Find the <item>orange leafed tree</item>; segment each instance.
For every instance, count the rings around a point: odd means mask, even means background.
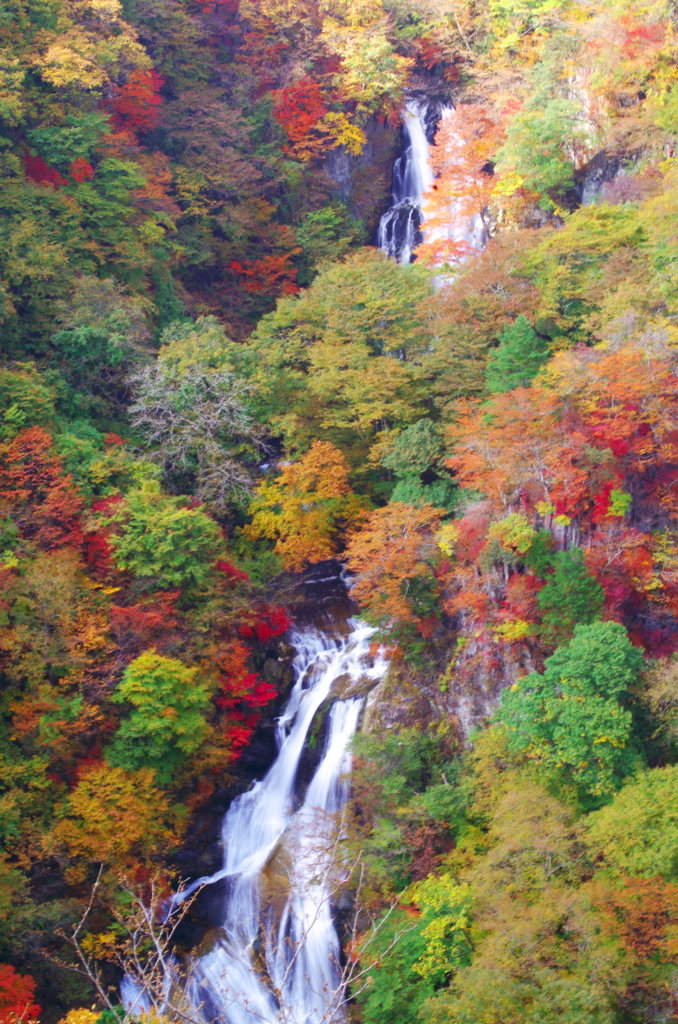
[[[670,525],[678,513],[675,494],[678,481],[678,382],[669,359],[648,356],[641,348],[630,345],[618,350],[580,349],[557,353],[534,386],[516,389],[486,402],[470,401],[457,403],[458,418],[451,430],[455,453],[449,463],[462,486],[484,493],[490,519],[518,511],[531,518],[534,527],[551,531],[556,547],[569,544],[585,547],[587,565],[605,591],[605,612],[625,622],[638,643],[664,653],[675,648],[674,614],[678,603],[678,554]],[[491,618],[495,592],[489,574],[475,572],[476,552],[461,565],[458,557],[450,577],[444,604],[449,614],[473,607],[479,620]],[[496,615],[533,623],[534,612],[527,592],[514,608],[512,599]],[[469,586],[478,595],[478,602],[469,600]],[[482,530],[482,544],[492,539]]]
[[[292,253],[274,254],[268,254],[256,260],[232,261],[229,268],[243,278],[245,290],[266,295],[281,295],[296,294],[299,290],[297,282],[297,271],[292,261],[293,256],[301,250],[296,247]]]
[[[658,877],[648,878],[624,877],[622,886],[614,887],[594,884],[592,888],[593,903],[601,914],[604,931],[619,937],[626,948],[639,959],[656,958],[663,962],[672,962],[678,952],[678,887]]]
[[[253,539],[265,537],[276,541],[275,550],[286,568],[294,571],[301,570],[305,565],[333,557],[339,549],[341,532],[345,525],[356,522],[364,513],[365,505],[351,490],[348,478],[348,467],[343,453],[329,442],[315,441],[308,453],[298,461],[284,466],[281,474],[274,482],[262,484],[251,506],[253,521],[245,530],[246,535]]]
[[[567,422],[557,395],[548,388],[534,387],[516,389],[493,400],[491,408],[476,402],[459,403],[461,414],[451,433],[455,446],[455,455],[448,464],[456,470],[461,485],[484,493],[498,509],[508,508],[522,498],[528,498],[532,504],[542,501],[551,502],[564,514],[575,515],[587,496],[587,474],[577,463],[587,440],[572,422]]]
[[[672,516],[678,515],[678,498],[675,493],[678,480],[678,384],[672,360],[648,357],[642,349],[629,346],[619,351],[588,350],[560,353],[552,363],[547,380],[561,397],[562,405],[575,410],[587,435],[587,443],[602,451],[609,450],[614,458],[618,475],[632,482],[645,499]]]
[[[425,241],[417,250],[418,257],[434,263],[455,262],[471,252],[469,243],[458,240],[461,233],[474,216],[479,216],[487,228],[485,212],[491,197],[494,181],[492,160],[503,139],[503,130],[482,105],[466,104],[458,107],[442,118],[431,153],[431,162],[437,178],[425,199]]]
[[[429,504],[418,508],[404,503],[393,502],[384,508],[374,510],[360,528],[353,534],[347,547],[347,562],[349,570],[356,578],[352,588],[352,594],[377,622],[411,621],[415,618],[408,595],[412,582],[419,578],[432,576],[431,561],[437,550],[434,535],[445,512]]]
[[[597,522],[606,516],[609,492],[625,482],[666,513],[676,514],[675,483],[678,478],[678,435],[675,418],[678,401],[678,382],[668,360],[649,359],[642,351],[629,348],[614,353],[592,350],[559,353],[551,363],[542,383],[494,397],[490,406],[472,401],[458,403],[459,418],[451,431],[456,453],[450,462],[463,486],[482,491],[498,509],[509,507],[518,500],[551,502],[558,512],[570,516],[590,514]]]

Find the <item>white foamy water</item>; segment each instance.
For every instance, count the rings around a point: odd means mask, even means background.
[[[402,153],[395,162],[393,174],[392,205],[381,217],[377,237],[377,246],[401,264],[410,264],[416,245],[422,241],[423,197],[435,181],[430,161],[430,153],[426,130],[427,103],[409,99],[402,112],[402,117],[405,142]]]
[[[427,242],[446,240],[465,243],[469,252],[482,250],[487,241],[481,217],[476,214],[469,220],[460,214],[463,204],[450,200],[448,224],[433,229],[426,224],[426,211],[427,195],[436,181],[432,168],[429,141],[436,134],[436,125],[454,115],[454,108],[423,99],[409,99],[402,111],[404,142],[402,153],[395,161],[393,175],[392,204],[381,218],[377,234],[377,246],[401,264],[409,264],[415,255],[416,248],[425,238]]]
[[[332,849],[329,840],[348,794],[346,775],[350,768],[349,743],[356,730],[363,697],[338,701],[331,706],[325,748],[301,807],[295,797],[295,781],[307,735],[316,712],[338,680],[381,679],[388,666],[382,654],[372,655],[372,629],[352,619],[348,636],[337,637],[311,627],[289,636],[297,652],[294,662],[296,681],[285,710],[277,724],[278,756],[266,776],[233,802],[223,822],[224,868],[193,886],[227,879],[227,891],[221,928],[212,949],[193,964],[190,997],[203,1020],[235,1024],[318,1024],[343,1018],[339,993],[339,942],[331,912]],[[282,889],[268,901],[265,871],[274,861]]]

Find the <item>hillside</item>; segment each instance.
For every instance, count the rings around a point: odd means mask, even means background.
[[[672,4],[579,0],[7,0],[0,24],[0,1024],[274,1024],[585,1024],[671,1022],[678,1012],[678,103],[678,24]],[[247,969],[265,976],[274,1011],[212,1003],[189,980],[226,934],[210,896],[169,904],[172,891],[219,870],[222,815],[272,767],[300,705],[303,674],[315,680],[336,649],[342,654],[301,738],[285,801],[303,808],[336,744],[318,843],[337,989],[321,1008],[289,1004],[264,952],[298,862],[309,877],[306,841],[265,844]],[[308,953],[290,923],[280,945]],[[131,977],[146,995],[130,1010]]]

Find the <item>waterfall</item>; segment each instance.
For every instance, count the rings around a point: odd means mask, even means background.
[[[453,114],[455,108],[430,101],[409,99],[403,111],[404,148],[394,165],[391,207],[382,215],[377,234],[377,245],[389,256],[404,264],[412,262],[415,248],[424,240],[425,195],[435,180],[430,161],[429,142],[433,141],[439,122]],[[487,240],[481,217],[477,213],[468,221],[460,215],[459,204],[451,200],[449,208],[449,226],[427,232],[427,241],[446,238],[463,243],[469,254],[483,248]]]
[[[392,205],[381,217],[377,235],[377,246],[401,264],[410,263],[416,246],[423,240],[421,229],[423,219],[422,206],[424,193],[433,185],[434,178],[430,163],[428,132],[435,126],[437,110],[426,102],[409,99],[403,111],[404,148],[394,165],[392,194]],[[434,119],[431,125],[431,113]]]
[[[212,949],[192,964],[190,998],[196,1011],[206,1022],[217,1020],[226,1024],[329,1024],[344,1017],[338,1000],[340,944],[331,915],[332,854],[328,846],[336,817],[348,797],[346,774],[350,767],[349,743],[357,727],[363,697],[335,701],[330,708],[325,749],[300,807],[295,794],[295,780],[308,732],[316,712],[337,681],[380,680],[388,666],[381,652],[371,653],[373,630],[357,620],[348,620],[349,634],[339,637],[311,626],[289,636],[296,651],[294,663],[296,681],[284,712],[277,723],[278,756],[265,777],[232,803],[222,826],[224,867],[212,877],[196,881],[191,888],[225,879],[227,888],[221,927]],[[282,877],[282,893],[267,894],[267,873]]]

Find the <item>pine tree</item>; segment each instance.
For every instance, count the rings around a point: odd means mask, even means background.
[[[549,357],[546,341],[537,335],[524,315],[520,315],[514,323],[505,327],[500,338],[500,346],[489,355],[486,371],[486,388],[491,393],[499,393],[508,392],[519,386],[528,386]]]

